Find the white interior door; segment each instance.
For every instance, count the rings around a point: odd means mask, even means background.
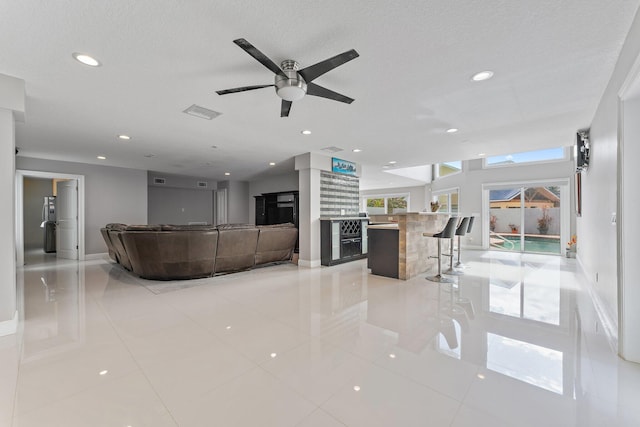
[[[56,182],[57,194],[56,204],[57,212],[56,247],[58,258],[71,259],[78,260],[78,187],[77,180],[68,180]]]
[[[228,211],[227,205],[228,197],[227,193],[227,189],[218,189],[216,192],[216,225],[221,224],[226,224],[228,221],[227,215]]]

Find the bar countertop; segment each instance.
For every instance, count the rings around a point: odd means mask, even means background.
[[[337,216],[335,217],[320,217],[321,222],[322,221],[329,221],[348,220],[369,220],[369,217],[351,216]]]

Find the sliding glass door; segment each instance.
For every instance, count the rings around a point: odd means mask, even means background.
[[[498,250],[553,254],[561,254],[561,195],[563,186],[545,185],[529,185],[527,186],[501,187],[488,190],[489,242],[489,248]]]

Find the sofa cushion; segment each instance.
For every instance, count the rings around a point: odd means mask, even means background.
[[[126,226],[125,231],[160,231],[162,230],[162,226],[160,225],[130,225]]]
[[[111,230],[111,229],[116,230],[124,230],[127,226],[127,224],[119,223],[110,223],[106,225],[105,228]]]
[[[108,249],[109,256],[116,262],[118,262],[117,252],[116,251],[111,241],[109,234],[109,230],[105,227],[100,229],[101,233],[102,236]]]
[[[236,271],[248,269],[253,267],[255,262],[255,253],[257,245],[259,230],[254,227],[250,228],[244,227],[239,228],[227,228],[219,229],[219,235],[215,266],[215,273]]]
[[[129,256],[134,273],[144,278],[158,280],[187,279],[212,276],[214,269],[214,263],[216,255],[218,232],[214,230],[205,231],[197,230],[179,230],[177,231],[127,231],[122,233],[123,242]]]
[[[275,262],[289,261],[292,257],[298,235],[298,230],[294,227],[261,227],[260,230],[255,256],[255,264],[258,265]]]
[[[207,231],[216,230],[215,226],[211,225],[183,225],[165,224],[161,224],[161,230],[166,231],[179,231],[177,230],[195,231],[202,230]]]
[[[132,267],[128,256],[122,241],[122,235],[123,231],[120,231],[116,229],[112,229],[108,231],[111,242],[116,252],[118,261],[124,268],[131,271]]]
[[[250,224],[236,223],[238,224],[221,224],[217,226],[218,231],[219,230],[240,229],[253,229],[257,228],[254,225]]]

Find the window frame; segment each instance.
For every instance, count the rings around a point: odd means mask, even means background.
[[[522,166],[533,165],[547,164],[554,163],[565,162],[570,160],[570,147],[562,146],[564,147],[554,147],[549,149],[562,148],[563,152],[563,157],[558,159],[540,160],[536,160],[524,162],[520,162],[497,164],[488,164],[489,157],[497,157],[495,156],[490,156],[483,158],[483,169],[505,168]],[[514,154],[530,153],[538,151],[549,150],[547,149],[540,149],[538,150],[522,151]]]
[[[448,162],[434,163],[432,166],[432,175],[433,179],[431,180],[435,181],[439,180],[460,174],[464,171],[464,163],[461,159],[457,161]],[[460,162],[460,170],[443,176],[440,176],[439,171],[441,163],[442,164],[450,163],[454,163],[455,162]]]
[[[448,203],[447,201],[448,210],[446,211],[438,210],[438,213],[456,214],[460,214],[460,202],[461,198],[460,191],[460,187],[453,187],[449,188],[432,191],[431,196],[431,201],[434,202],[438,200],[438,196],[444,195],[448,195]],[[456,212],[451,212],[451,195],[456,192],[458,196],[458,201],[457,205],[458,207]]]
[[[387,213],[388,203],[388,198],[393,198],[404,197],[407,202],[407,211],[405,212],[410,212],[410,193],[386,193],[382,194],[375,194],[365,195],[361,196],[362,200],[361,200],[363,211],[368,213],[367,208],[367,199],[375,199],[384,198],[384,213],[378,214],[369,214],[372,215],[394,215]]]

